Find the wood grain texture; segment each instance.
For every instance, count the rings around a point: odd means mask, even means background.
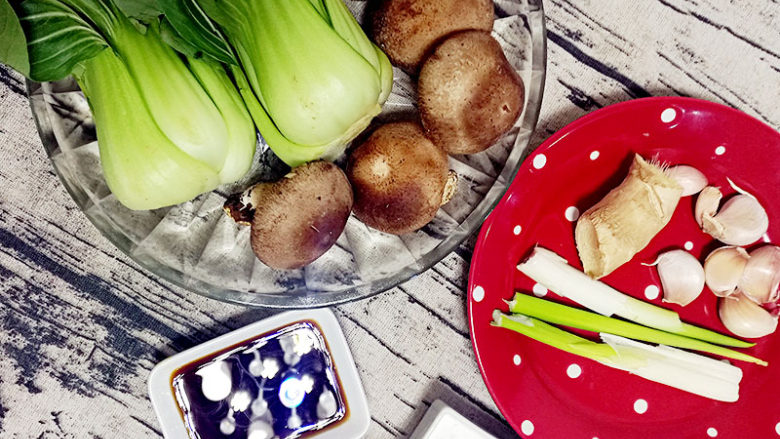
[[[52,171],[36,133],[20,77],[0,67],[0,301],[0,350],[5,360],[0,365],[0,438],[157,438],[161,436],[146,394],[146,376],[153,365],[171,354],[269,315],[268,311],[247,309],[206,299],[154,278],[117,251],[79,212]],[[780,126],[780,7],[778,0],[643,0],[629,3],[621,0],[549,0],[546,4],[549,34],[547,83],[541,117],[533,145],[585,113],[616,102],[650,95],[683,95],[717,101],[747,112],[776,129]],[[404,437],[411,432],[433,399],[441,398],[501,438],[515,437],[494,405],[481,380],[470,345],[465,309],[467,273],[473,238],[432,269],[397,288],[367,300],[337,307],[335,311],[349,341],[369,399],[372,416],[369,438]]]

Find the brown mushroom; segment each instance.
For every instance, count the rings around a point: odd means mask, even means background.
[[[524,107],[524,88],[522,80],[507,60],[499,44],[489,33],[480,31],[466,31],[455,34],[443,41],[423,65],[418,82],[418,103],[422,121],[427,137],[450,154],[468,154],[483,151],[492,145],[515,124]]]
[[[251,217],[251,245],[256,256],[269,267],[280,269],[293,269],[305,266],[324,254],[336,241],[342,232],[352,209],[353,199],[352,191],[344,172],[331,162],[317,161],[297,167],[277,182],[257,184],[242,194],[230,197],[225,204],[225,211],[238,222],[245,222]]]
[[[361,145],[351,153],[346,173],[353,186],[355,197],[354,213],[356,217],[371,227],[387,233],[402,234],[419,229],[433,219],[445,196],[445,187],[448,181],[448,164],[446,154],[425,136],[418,122],[397,122],[381,126]]]
[[[373,35],[376,42],[394,64],[412,73],[416,72],[421,64],[440,39],[454,32],[470,29],[477,29],[488,31],[492,29],[494,17],[493,4],[492,0],[383,0],[373,17]]]

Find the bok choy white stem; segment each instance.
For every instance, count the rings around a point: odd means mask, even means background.
[[[606,333],[600,333],[603,343],[597,343],[552,326],[540,320],[520,314],[509,316],[495,310],[492,325],[514,331],[561,350],[596,361],[607,366],[626,371],[649,380],[663,384],[701,396],[719,401],[733,402],[738,400],[739,386],[742,376],[741,369],[723,362],[663,345],[657,346],[648,345]]]

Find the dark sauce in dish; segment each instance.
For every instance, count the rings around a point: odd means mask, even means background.
[[[314,322],[303,321],[272,331],[192,362],[176,370],[172,375],[172,387],[190,437],[196,439],[283,439],[305,437],[312,433],[337,424],[346,419],[348,410],[330,352],[321,331]]]

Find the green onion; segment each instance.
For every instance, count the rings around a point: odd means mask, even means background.
[[[676,312],[642,301],[621,292],[600,281],[591,278],[581,271],[569,265],[565,259],[551,251],[537,246],[529,258],[517,266],[518,270],[548,289],[605,316],[616,315],[644,325],[665,331],[721,345],[736,347],[750,347],[755,345],[732,337],[682,322]]]
[[[741,369],[729,364],[710,358],[663,345],[651,346],[606,333],[600,334],[603,343],[597,343],[562,330],[537,319],[520,314],[509,316],[495,310],[492,325],[514,331],[561,350],[596,361],[607,366],[626,371],[652,381],[718,401],[733,402],[737,400],[742,373]]]
[[[527,295],[518,293],[508,302],[510,312],[517,313],[540,319],[547,322],[595,332],[603,332],[649,342],[706,352],[730,358],[767,366],[767,362],[752,356],[720,346],[715,345],[702,341],[650,328],[637,324],[605,316]]]

